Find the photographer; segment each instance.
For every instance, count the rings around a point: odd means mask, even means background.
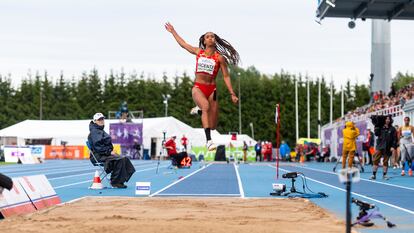
[[[354,157],[356,149],[356,139],[360,134],[359,130],[358,128],[354,126],[353,122],[349,121],[347,122],[346,123],[345,127],[343,130],[343,145],[342,162],[342,166],[343,170],[346,166],[346,161],[348,156],[348,168],[352,168],[353,164]]]
[[[374,132],[377,137],[376,150],[373,156],[373,174],[370,179],[375,181],[378,168],[378,166],[382,156],[383,158],[383,179],[388,181],[389,177],[387,176],[388,162],[389,159],[392,155],[397,146],[397,136],[395,128],[392,125],[393,121],[391,116],[372,116],[372,122],[375,126]]]

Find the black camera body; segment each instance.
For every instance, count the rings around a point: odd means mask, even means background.
[[[298,174],[297,172],[289,172],[291,173],[286,173],[282,175],[282,178],[297,178]]]
[[[381,128],[385,125],[385,120],[387,116],[383,115],[374,115],[370,117],[371,119],[372,124],[376,127]]]
[[[352,203],[354,203],[360,207],[360,209],[365,211],[375,208],[375,205],[373,204],[368,203],[357,199],[356,198],[352,198]]]

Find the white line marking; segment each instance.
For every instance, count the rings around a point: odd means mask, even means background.
[[[79,174],[67,176],[52,178],[47,179],[50,181],[52,180],[55,180],[67,178],[79,176],[90,174],[96,173],[95,172],[95,171],[93,172],[81,173]]]
[[[62,179],[67,178],[79,176],[90,174],[94,174],[96,172],[94,171],[92,172],[87,172],[74,175],[65,176],[53,178],[48,179],[49,181],[54,180]],[[136,167],[143,167],[149,165],[155,165],[153,164],[144,164],[146,165],[138,166],[133,166]],[[95,168],[94,166],[93,168]]]
[[[82,196],[84,197],[77,198],[63,203],[57,204],[57,206],[61,206],[66,204],[70,204],[84,199],[89,197],[91,196]]]
[[[184,177],[183,178],[176,181],[170,184],[154,193],[148,196],[151,197],[152,197],[165,190],[182,181],[201,171],[205,169],[211,165],[212,165],[211,163],[195,171]]]
[[[54,189],[58,189],[66,187],[75,185],[89,182],[93,182],[92,181],[91,179],[88,180],[79,182],[73,183],[68,184],[59,186],[53,187]]]
[[[414,215],[414,211],[409,210],[389,203],[385,202],[360,194],[354,192],[350,192],[354,195],[357,196],[373,201],[383,204],[388,206]],[[305,178],[308,179],[317,183],[319,183],[327,186],[341,191],[346,192],[346,190],[329,184],[307,177]],[[288,170],[279,168],[280,169],[286,172],[293,172]],[[275,167],[271,165],[270,165],[268,166]]]
[[[58,189],[66,187],[75,185],[89,182],[92,182],[92,179],[89,179],[89,180],[73,183],[68,184],[59,186],[53,187],[54,189]],[[134,173],[137,173],[142,172],[150,170],[154,170],[157,168],[155,167],[151,167],[153,168],[142,169],[144,170],[139,170]],[[169,167],[167,166],[161,166],[160,168]]]
[[[359,178],[362,180],[369,182],[381,184],[390,186],[395,187],[396,187],[409,190],[414,191],[414,188],[406,187],[398,185],[388,183],[377,181],[367,179],[363,178]],[[306,169],[311,170],[322,172],[324,173],[337,175],[337,173],[332,172],[319,169],[314,168],[304,167],[289,165],[290,166]]]
[[[235,163],[233,163],[237,178],[238,182],[239,191],[240,193],[240,197],[243,198],[245,197],[243,186],[241,180],[238,170],[238,169]]]

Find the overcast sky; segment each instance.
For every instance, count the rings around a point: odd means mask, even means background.
[[[355,29],[351,30],[347,27],[348,19],[339,19],[325,18],[321,25],[315,23],[316,0],[257,0],[253,1],[233,0],[210,0],[206,1],[186,0],[54,0],[0,0],[0,74],[5,75],[10,73],[16,83],[30,71],[34,73],[47,71],[56,78],[61,70],[68,79],[73,76],[79,77],[81,73],[96,67],[101,74],[108,74],[110,70],[142,73],[156,77],[160,77],[164,71],[169,75],[180,74],[185,71],[193,76],[195,57],[179,47],[173,38],[163,27],[164,22],[169,21],[174,25],[178,33],[189,43],[196,46],[200,35],[210,30],[229,41],[240,53],[243,67],[254,66],[262,73],[272,74],[282,69],[291,73],[301,73],[316,76],[334,77],[336,84],[345,83],[348,78],[353,82],[367,83],[370,71],[371,21],[358,21]],[[398,71],[413,73],[414,35],[414,21],[392,21],[391,26],[392,71],[393,75]]]

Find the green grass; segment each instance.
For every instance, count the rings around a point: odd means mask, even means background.
[[[5,162],[0,162],[0,166],[3,165],[15,164],[17,163]]]

